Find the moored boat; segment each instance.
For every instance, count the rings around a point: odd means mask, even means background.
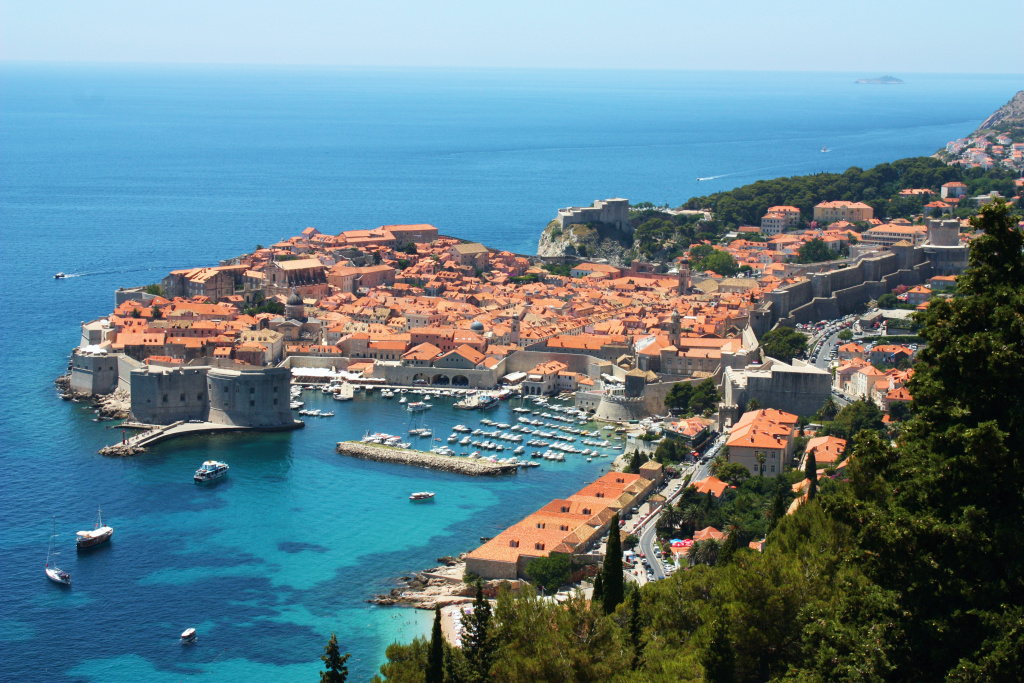
[[[53,518],[53,527],[48,548],[45,572],[48,579],[54,582],[64,585],[70,585],[71,581],[71,577],[69,573],[57,567],[56,562],[56,558],[60,553],[56,549],[55,515]]]
[[[230,467],[225,463],[212,460],[204,462],[202,466],[195,473],[194,480],[198,482],[202,482],[214,480],[224,476]]]
[[[188,628],[181,634],[180,639],[183,644],[191,643],[195,642],[196,638],[196,632],[195,628]]]
[[[414,402],[407,403],[407,410],[410,412],[417,412],[424,411],[432,407],[432,405],[421,401]]]
[[[435,494],[434,492],[415,492],[410,495],[409,498],[411,501],[415,501],[430,500],[434,498]]]
[[[98,509],[98,519],[93,530],[78,531],[76,535],[76,547],[79,549],[89,548],[100,544],[110,539],[113,532],[113,528],[103,524],[102,519],[102,510]]]

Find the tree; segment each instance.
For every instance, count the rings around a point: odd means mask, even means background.
[[[340,655],[336,636],[333,631],[327,645],[324,648],[325,654],[321,656],[327,670],[320,672],[321,683],[345,683],[347,679],[348,673],[346,663],[351,654]]]
[[[827,247],[824,241],[819,238],[815,238],[804,243],[799,249],[798,258],[798,263],[815,263],[834,260],[840,256],[837,252]]]
[[[699,384],[694,389],[689,402],[689,409],[694,413],[698,415],[714,409],[719,400],[721,400],[721,395],[718,391],[713,378],[707,378]]]
[[[159,320],[163,318],[163,313],[160,307],[153,305],[151,309],[152,318],[155,320]]]
[[[493,657],[493,645],[490,632],[491,610],[490,602],[484,597],[481,581],[477,580],[476,585],[476,592],[472,612],[463,616],[464,631],[462,638],[462,650],[469,665],[473,680],[482,682],[488,680]]]
[[[425,683],[444,683],[444,640],[441,627],[441,617],[440,608],[436,607],[427,661]]]
[[[162,289],[160,285],[161,284],[153,283],[146,286],[144,290],[146,293],[157,296],[162,296]]]
[[[884,432],[883,413],[872,401],[860,400],[849,404],[841,409],[832,421],[826,423],[821,430],[821,435],[833,435],[848,440],[862,430],[869,430]]]
[[[786,491],[782,486],[778,486],[772,500],[770,512],[770,519],[768,528],[769,532],[775,528],[786,514],[788,499],[787,501]]]
[[[704,540],[695,542],[690,549],[689,557],[690,565],[693,566],[698,564],[713,565],[717,562],[721,546],[718,541],[712,538],[709,538]]]
[[[805,354],[808,337],[792,328],[784,327],[779,327],[766,333],[761,339],[760,343],[765,355],[789,363],[794,357]]]
[[[750,471],[743,465],[739,463],[727,463],[718,468],[716,476],[719,479],[733,485],[739,484],[742,481],[750,476]]]
[[[880,295],[876,301],[878,308],[885,309],[893,309],[900,303],[895,294],[891,292]]]
[[[557,592],[558,588],[569,581],[571,574],[571,561],[569,556],[560,553],[550,555],[546,557],[540,557],[530,560],[526,567],[526,574],[532,582],[541,587],[549,594]]]
[[[603,571],[598,573],[594,581],[591,599],[592,605],[596,605],[603,606],[604,595],[603,578]]]
[[[700,662],[704,669],[705,679],[711,683],[730,683],[736,680],[735,671],[735,657],[723,619],[719,618],[713,621],[709,628],[709,634],[706,640],[707,644],[701,653]]]
[[[805,464],[805,477],[809,483],[808,485],[807,500],[809,502],[815,498],[817,491],[817,469],[815,451],[812,449],[807,452]]]
[[[619,521],[619,514],[614,514],[610,523],[609,536],[607,541],[603,566],[603,606],[606,614],[612,614],[624,598],[622,555]]]
[[[838,333],[838,338],[843,341],[849,341],[853,339],[853,332],[849,329],[844,329]]]
[[[833,420],[840,410],[839,406],[832,396],[829,396],[826,400],[821,408],[820,408],[818,413],[822,419],[828,421]]]
[[[909,403],[902,401],[894,401],[890,403],[889,412],[891,420],[899,422],[907,419],[911,413]]]
[[[130,317],[135,318],[141,318],[141,313],[140,309],[136,308],[133,308],[130,313]]]
[[[762,409],[762,403],[756,398],[751,398],[748,402],[745,409],[745,412],[750,412]]]
[[[639,537],[635,534],[629,534],[623,541],[623,546],[625,550],[631,550],[637,546],[639,542]]]
[[[739,538],[740,530],[737,528],[732,528],[722,543],[719,552],[717,560],[717,566],[723,566],[729,564],[739,547]]]
[[[631,591],[629,603],[629,619],[627,627],[628,640],[632,651],[631,669],[635,671],[639,668],[642,653],[640,609],[640,591],[638,588]]]
[[[755,455],[755,459],[758,465],[758,470],[759,476],[764,476],[764,464],[766,460],[766,456],[764,452],[757,451]]]
[[[696,263],[695,270],[700,271],[712,271],[721,275],[728,277],[735,275],[738,271],[738,264],[734,257],[726,251],[716,249]]]
[[[664,402],[666,408],[671,410],[684,411],[689,408],[690,400],[693,393],[693,385],[689,383],[678,382],[674,384],[666,395]]]

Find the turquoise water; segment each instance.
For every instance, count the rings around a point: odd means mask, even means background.
[[[364,680],[378,667],[387,643],[424,631],[430,614],[370,607],[364,601],[399,575],[433,565],[435,557],[471,550],[485,537],[598,476],[605,461],[573,457],[510,477],[480,479],[353,460],[333,454],[333,443],[371,429],[405,434],[407,415],[397,403],[361,397],[296,433],[256,436],[218,436],[161,444],[137,459],[104,459],[95,452],[120,434],[92,421],[87,407],[59,401],[51,385],[78,339],[78,323],[109,313],[115,287],[153,282],[173,268],[209,264],[313,226],[329,232],[396,222],[432,222],[444,232],[532,253],[540,230],[559,207],[611,196],[671,202],[767,177],[848,168],[929,152],[969,131],[1024,84],[1020,77],[913,76],[901,87],[853,86],[854,74],[720,74],[643,72],[387,71],[19,66],[0,65],[0,304],[0,456],[5,476],[0,481],[0,680],[308,680],[316,675],[322,646],[333,629],[352,658],[353,679]],[[66,591],[46,580],[42,571],[51,519],[55,513],[73,588]],[[92,524],[98,504],[116,533],[110,545],[76,556],[72,534]],[[193,484],[190,473],[207,457],[228,461],[231,474],[207,487]],[[438,435],[477,414],[453,410],[443,400],[425,416]],[[438,492],[433,505],[411,505],[406,496],[424,488]],[[188,625],[199,629],[199,643],[182,649],[176,637]],[[55,282],[56,270],[81,275]]]

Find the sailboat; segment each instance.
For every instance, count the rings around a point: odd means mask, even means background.
[[[79,550],[92,547],[100,544],[110,539],[114,528],[103,525],[102,518],[102,511],[100,507],[98,511],[98,520],[93,530],[78,531],[76,535],[76,546]]]
[[[821,150],[822,153],[827,153],[831,151],[831,150],[828,149],[827,146],[823,146]]]
[[[58,568],[55,563],[56,557],[60,552],[56,550],[55,543],[56,536],[55,527],[55,515],[53,521],[53,527],[48,548],[47,560],[45,569],[46,575],[50,580],[63,585],[70,585],[71,581],[71,577],[69,573]],[[51,566],[51,558],[55,560]]]

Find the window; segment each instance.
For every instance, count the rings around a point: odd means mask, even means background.
[[[587,515],[592,514],[590,509],[588,508],[583,508],[582,513]]]
[[[771,468],[771,472],[775,473],[775,465],[772,465]]]
[[[560,527],[559,527],[561,531],[569,531],[569,527],[566,525],[560,525]]]
[[[163,394],[162,399],[163,402],[166,403],[168,402],[168,394]]]
[[[536,528],[541,529],[547,528],[546,527],[546,523],[542,523],[538,522],[537,524],[536,522]]]
[[[250,400],[249,403],[250,407],[254,407],[255,406],[255,402],[254,400]]]
[[[535,549],[538,550],[544,550],[545,546],[545,544],[541,542],[537,542],[536,544],[535,542]]]
[[[250,395],[253,395],[255,390],[254,391],[254,387],[250,387],[249,391]]]
[[[279,399],[275,398],[273,400],[273,405],[278,405],[278,400]],[[774,471],[774,468],[773,469]]]
[[[509,547],[518,548],[519,546],[519,541],[517,540],[510,540],[509,545]]]
[[[278,392],[278,387],[276,386],[273,387],[273,392],[276,393]]]
[[[562,506],[561,508],[561,512],[565,513],[569,512],[569,508],[566,506]]]

